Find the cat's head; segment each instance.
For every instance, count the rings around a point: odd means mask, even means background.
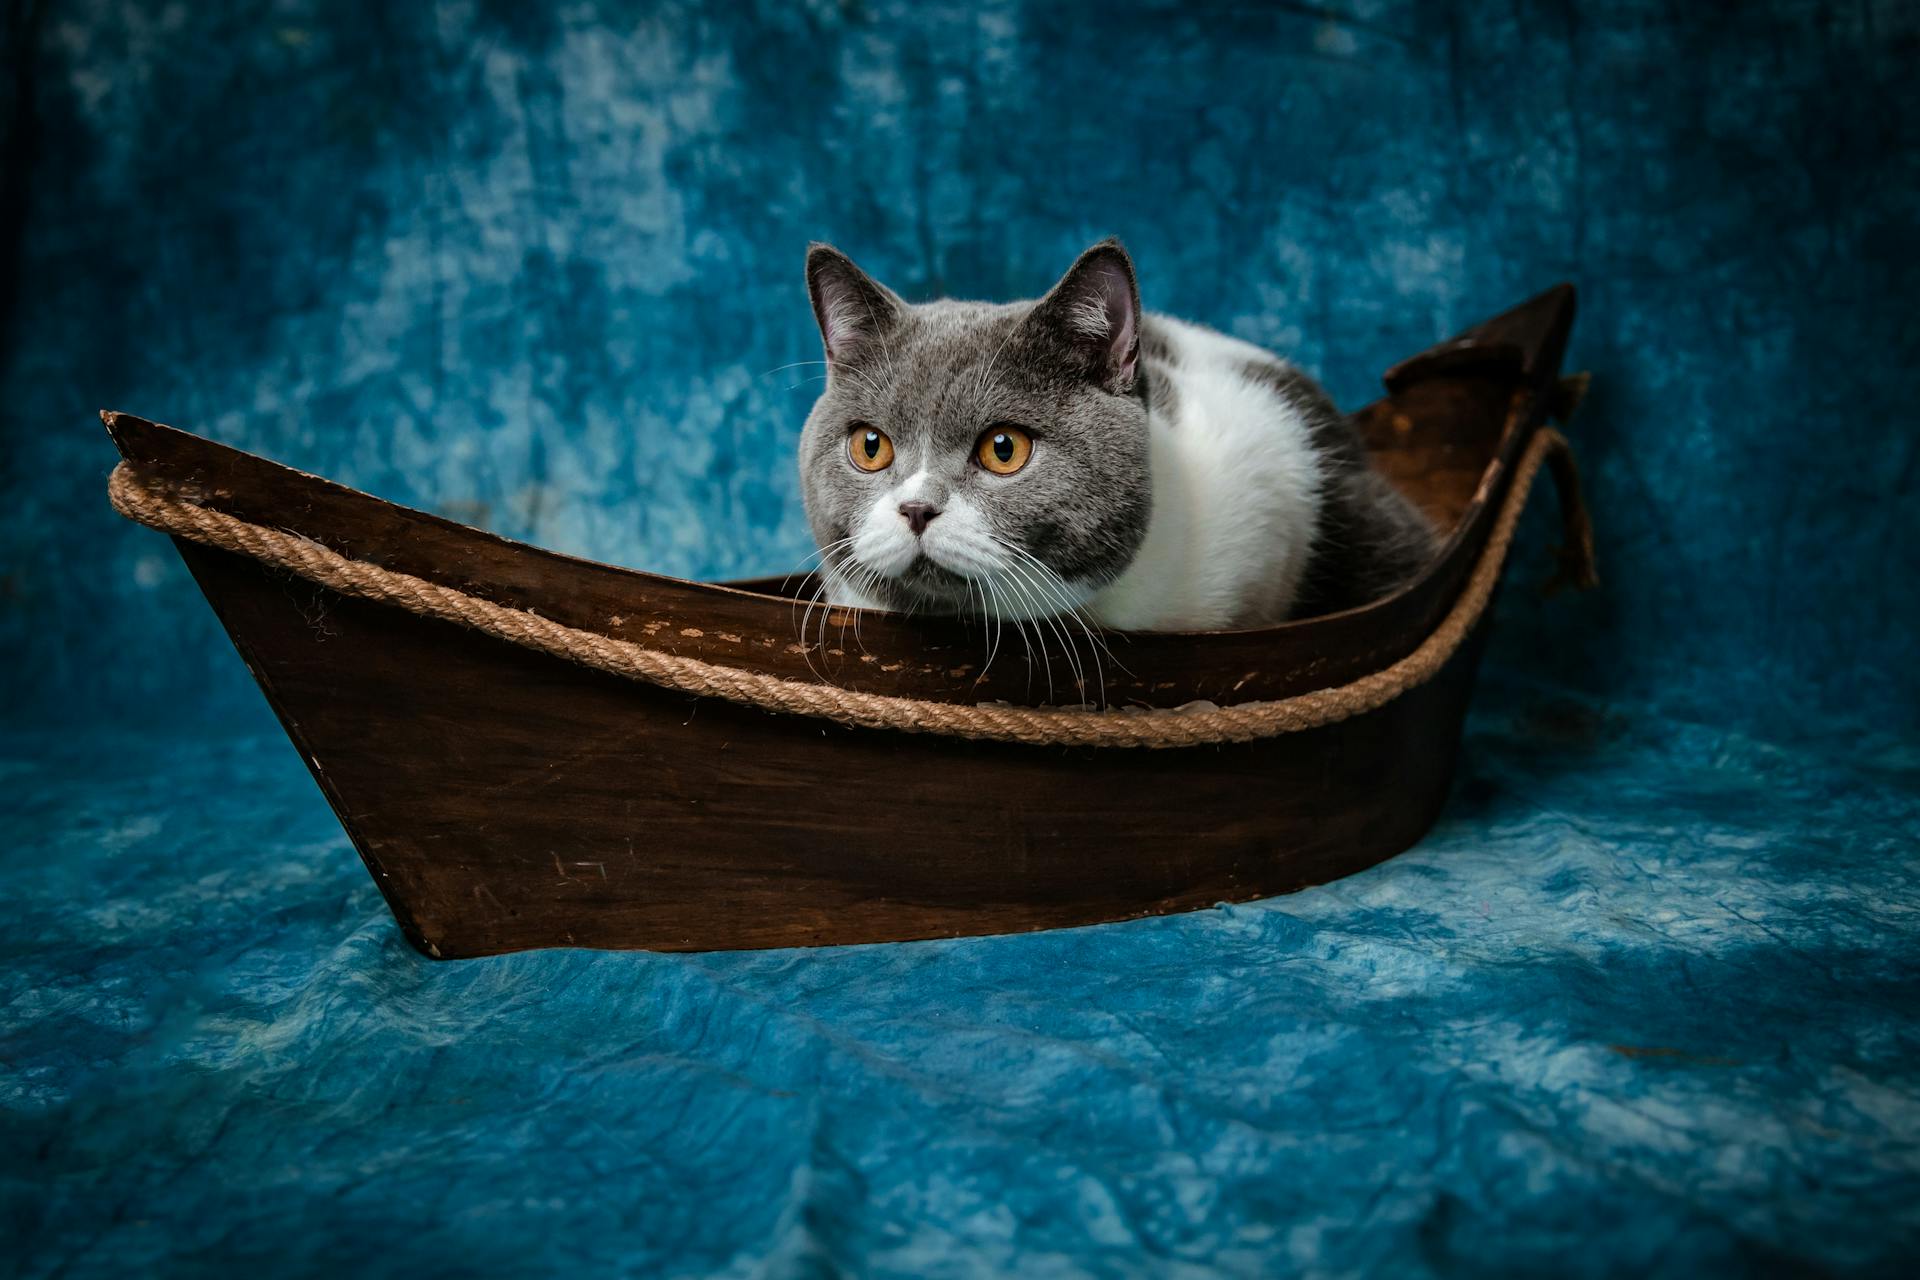
[[[806,279],[826,350],[827,384],[804,429],[799,458],[807,513],[828,570],[887,607],[1019,617],[1048,615],[1082,602],[1131,563],[1144,537],[1150,508],[1147,412],[1139,368],[1141,311],[1132,263],[1111,239],[1088,249],[1044,299],[1004,305],[943,301],[911,306],[829,245],[811,246]]]

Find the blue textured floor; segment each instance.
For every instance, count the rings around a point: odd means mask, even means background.
[[[810,1275],[863,1264],[877,1274],[1123,1274],[1179,1262],[1189,1275],[1394,1271],[1698,1275],[1801,1267],[1893,1273],[1920,1245],[1920,751],[1863,735],[1792,749],[1505,688],[1474,721],[1468,769],[1447,819],[1419,850],[1345,882],[1266,903],[1117,926],[984,941],[684,957],[565,952],[435,966],[410,952],[291,749],[277,735],[193,743],[115,735],[6,737],[5,964],[0,967],[0,1192],[24,1275],[117,1274],[253,1264],[279,1275],[366,1265],[415,1278],[522,1272]]]

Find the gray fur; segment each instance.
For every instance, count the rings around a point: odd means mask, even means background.
[[[1437,555],[1438,539],[1433,523],[1371,466],[1361,438],[1323,389],[1302,371],[1277,359],[1249,363],[1247,375],[1272,387],[1277,397],[1293,405],[1308,423],[1324,476],[1321,514],[1306,582],[1292,612],[1295,617],[1314,616],[1353,608],[1382,597],[1410,580]]]
[[[1132,388],[1104,387],[1059,314],[1073,299],[1057,289],[1045,299],[1000,305],[946,300],[910,307],[876,285],[834,249],[816,245],[807,270],[818,316],[824,311],[823,291],[845,288],[875,320],[872,331],[837,359],[829,351],[829,381],[804,428],[800,452],[803,493],[812,531],[822,547],[844,538],[877,494],[921,467],[928,469],[929,499],[940,505],[963,488],[990,517],[995,534],[1036,557],[1066,581],[1098,588],[1126,568],[1145,534],[1150,508],[1147,408]],[[965,579],[922,558],[903,577],[874,584],[874,592],[892,608],[966,609],[974,599]],[[1022,426],[1038,441],[1033,459],[1017,477],[995,477],[971,459],[981,432],[1001,422]],[[891,437],[898,457],[890,472],[864,474],[847,460],[846,437],[853,422],[871,423]]]

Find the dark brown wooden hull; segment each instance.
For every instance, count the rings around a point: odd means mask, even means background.
[[[1437,678],[1367,716],[1247,745],[1155,751],[1035,748],[841,727],[628,682],[393,608],[346,598],[233,554],[175,541],[416,947],[439,958],[568,945],[676,950],[814,945],[1017,931],[1115,920],[1283,893],[1352,873],[1410,846],[1427,830],[1445,799],[1483,636],[1477,633]],[[961,624],[835,613],[819,647],[802,642],[793,601],[771,593],[691,584],[556,556],[429,517],[123,414],[108,423],[129,462],[204,506],[298,531],[337,550],[608,634],[800,679],[822,671],[847,687],[945,700],[1047,701],[1036,668],[1003,654],[982,681],[980,633]],[[1107,679],[1113,701],[1161,706],[1282,696],[1345,681],[1409,653],[1445,613],[1486,537],[1519,450],[1544,415],[1573,308],[1563,287],[1394,372],[1392,396],[1356,415],[1383,468],[1453,529],[1442,557],[1421,580],[1386,600],[1333,617],[1232,634],[1115,637],[1124,672]]]

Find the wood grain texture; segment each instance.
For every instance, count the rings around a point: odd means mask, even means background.
[[[1363,718],[1258,743],[1152,753],[1020,747],[843,728],[630,683],[391,608],[352,600],[231,554],[175,542],[415,945],[440,958],[569,945],[680,950],[840,943],[1014,931],[1126,918],[1282,893],[1347,874],[1403,850],[1426,832],[1446,793],[1482,638],[1478,633],[1436,680]],[[796,603],[761,584],[696,584],[563,557],[389,503],[129,415],[107,415],[116,444],[145,477],[215,510],[297,531],[338,551],[591,630],[718,662],[869,691],[954,701],[1046,702],[1046,683],[1006,648],[983,679],[981,633],[956,622],[834,610],[823,645],[802,642]],[[1564,285],[1465,336],[1506,354],[1403,362],[1390,395],[1354,417],[1381,469],[1451,531],[1433,567],[1402,591],[1358,610],[1249,632],[1112,637],[1123,672],[1106,680],[1112,702],[1158,706],[1277,697],[1343,682],[1405,656],[1447,610],[1484,542],[1520,449],[1541,418],[1573,311]],[[1055,698],[1068,702],[1064,652],[1053,652]]]

